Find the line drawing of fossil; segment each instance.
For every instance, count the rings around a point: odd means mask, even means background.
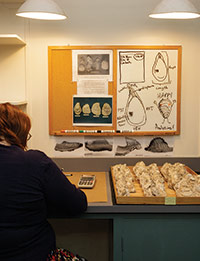
[[[162,52],[158,52],[155,58],[152,68],[152,74],[153,76],[157,82],[152,81],[153,84],[171,84],[169,69],[174,69],[177,67],[175,66],[170,66],[169,63],[169,56],[167,52],[165,51],[160,51]]]
[[[126,122],[131,126],[136,127],[137,127],[141,126],[145,124],[147,120],[147,116],[145,107],[141,98],[138,93],[138,92],[142,90],[147,89],[154,87],[154,85],[142,87],[137,89],[133,88],[138,86],[135,84],[128,83],[127,86],[126,86],[119,90],[119,93],[124,90],[127,89],[129,90],[127,101],[124,110],[124,115],[117,117],[118,122],[119,126],[124,126]],[[141,119],[137,121],[134,121],[134,117],[137,113],[138,111],[136,112],[131,110],[131,104],[132,106],[134,102],[134,98],[137,100],[140,106],[141,112]]]
[[[154,101],[154,103],[157,107],[159,111],[163,118],[163,120],[162,125],[167,119],[167,121],[170,125],[171,122],[169,121],[169,117],[171,113],[173,106],[176,101],[176,100],[171,101],[169,98],[164,98],[163,100],[162,98],[158,104],[157,101]]]

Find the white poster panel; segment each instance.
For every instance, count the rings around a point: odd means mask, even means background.
[[[160,50],[152,49],[150,50],[118,50],[117,94],[117,129],[123,131],[123,130],[143,132],[166,131],[177,131],[177,107],[178,105],[177,98],[178,61],[178,50],[174,49],[166,50]]]

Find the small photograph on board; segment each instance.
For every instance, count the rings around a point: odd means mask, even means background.
[[[79,54],[78,57],[78,75],[109,75],[109,67],[110,69],[109,62],[109,54]]]
[[[79,96],[75,96],[77,95],[73,96],[73,125],[76,126],[112,126],[112,96],[93,97]]]
[[[72,53],[72,61],[73,77],[73,81],[76,81],[82,79],[99,79],[97,78],[106,79],[112,82],[113,74],[113,55],[112,50],[73,50]]]
[[[114,153],[113,148],[113,137],[97,137],[85,136],[85,156],[113,156]]]

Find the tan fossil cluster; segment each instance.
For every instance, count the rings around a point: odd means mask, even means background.
[[[149,197],[154,196],[165,197],[166,195],[165,187],[165,183],[164,179],[159,170],[158,166],[154,163],[148,166],[147,167],[143,161],[139,162],[133,167],[133,170],[143,190],[144,194],[144,195]]]
[[[116,189],[119,196],[129,196],[131,192],[132,193],[135,193],[136,191],[134,185],[134,177],[129,168],[128,168],[126,164],[118,164],[114,166],[113,167],[112,169],[115,180],[116,188]]]
[[[200,176],[191,174],[188,170],[184,164],[180,163],[170,164],[172,163],[166,163],[159,168],[157,164],[153,163],[147,166],[145,164],[142,160],[136,164],[136,165],[132,167],[133,173],[130,169],[126,164],[118,164],[112,167],[112,172],[114,176],[116,187],[117,192],[119,196],[128,196],[132,193],[135,193],[136,191],[134,184],[135,178],[139,183],[145,196],[150,197],[166,197],[167,195],[165,183],[167,183],[169,189],[173,189],[175,192],[177,197],[200,197]]]
[[[196,197],[200,196],[200,176],[196,175],[193,175],[187,171],[184,164],[180,163],[171,164],[169,163],[165,163],[161,168],[161,172],[168,184],[169,188],[174,189],[178,197]]]

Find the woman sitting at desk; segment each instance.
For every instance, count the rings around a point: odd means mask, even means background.
[[[26,150],[27,146],[27,141],[30,137],[29,132],[31,127],[30,118],[16,107],[8,103],[0,104],[0,214],[0,260],[8,261],[46,261],[49,253],[56,248],[55,237],[54,232],[47,220],[47,214],[57,212],[66,215],[77,215],[85,211],[87,207],[87,200],[85,194],[73,185],[69,181],[51,159],[41,152],[36,150]]]

